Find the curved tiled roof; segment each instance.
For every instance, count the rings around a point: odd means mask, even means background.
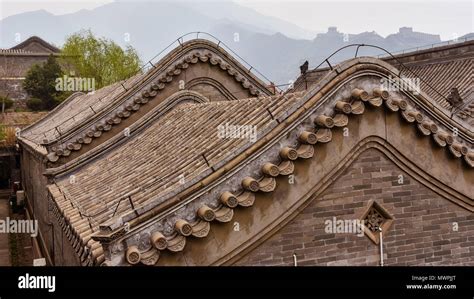
[[[41,37],[35,36],[31,36],[31,37],[11,48],[11,50],[21,50],[26,47],[30,44],[34,42],[38,43],[45,48],[54,53],[58,53],[61,51],[58,48],[40,38]]]
[[[402,75],[408,78],[421,78],[420,88],[434,100],[447,110],[449,115],[451,111],[451,105],[447,100],[452,88],[457,88],[459,93],[466,106],[453,110],[454,113],[472,126],[474,126],[474,45],[474,41],[467,41],[462,43],[457,43],[450,45],[406,53],[400,55],[396,55],[397,61],[390,56],[381,59],[386,61],[402,71]],[[310,70],[304,76],[300,76],[295,83],[295,89],[299,91],[303,90],[319,81],[330,71],[329,68]],[[400,66],[401,62],[405,66]]]
[[[99,90],[93,94],[83,95],[73,95],[60,105],[41,121],[29,127],[22,132],[22,137],[39,144],[67,143],[49,149],[59,156],[68,154],[72,150],[77,150],[81,148],[81,141],[86,133],[90,137],[99,137],[103,130],[96,127],[102,124],[104,128],[108,128],[107,123],[111,126],[120,122],[121,118],[128,117],[129,113],[122,113],[126,110],[132,113],[140,109],[140,106],[146,103],[160,93],[173,78],[191,65],[200,62],[218,66],[231,76],[253,95],[270,94],[264,83],[247,70],[221,48],[210,42],[203,40],[193,40],[172,51],[146,73],[137,75],[126,81],[117,83]]]
[[[86,224],[84,233],[90,235],[97,231],[99,225],[108,220],[113,215],[121,215],[130,211],[129,195],[133,197],[133,206],[138,209],[145,209],[163,203],[164,199],[173,195],[175,190],[184,185],[188,185],[210,174],[223,163],[233,157],[236,151],[242,151],[252,144],[251,140],[238,138],[232,139],[221,138],[218,134],[218,127],[227,123],[248,126],[256,126],[256,135],[261,136],[278,123],[274,120],[284,115],[287,107],[299,99],[301,94],[246,99],[227,102],[211,102],[199,104],[185,104],[181,107],[175,108],[135,136],[131,136],[125,143],[104,153],[91,162],[82,164],[79,171],[70,173],[65,177],[57,179],[57,183],[49,188],[66,218],[76,225]],[[75,218],[80,214],[87,217],[83,219]],[[184,126],[180,120],[192,124]],[[72,204],[72,210],[66,208]]]
[[[255,192],[272,192],[276,186],[275,176],[292,174],[294,160],[311,158],[314,153],[314,144],[332,141],[331,127],[348,125],[349,114],[363,114],[367,105],[377,108],[383,105],[390,111],[400,113],[401,117],[415,126],[421,135],[429,135],[438,146],[447,148],[452,155],[463,160],[468,167],[474,167],[474,154],[471,146],[474,135],[471,130],[459,127],[455,136],[450,130],[456,123],[435,109],[432,100],[423,92],[409,101],[377,88],[366,91],[360,88],[353,89],[349,98],[339,98],[330,109],[321,110],[324,103],[321,99],[346,77],[353,76],[358,72],[397,74],[397,70],[378,60],[367,58],[359,58],[340,65],[309,92],[224,102],[186,104],[155,120],[150,119],[148,126],[117,146],[56,177],[54,184],[48,187],[56,205],[55,212],[78,251],[82,254],[84,263],[99,263],[104,260],[100,244],[91,237],[96,233],[95,240],[108,240],[118,238],[124,233],[122,225],[128,221],[137,226],[162,211],[171,210],[168,215],[174,224],[173,228],[156,231],[152,236],[155,249],[143,253],[131,245],[126,254],[128,263],[154,264],[159,256],[159,250],[182,251],[188,236],[205,237],[209,231],[209,222],[214,221],[226,222],[232,220],[232,209],[239,205],[252,206]],[[294,138],[294,143],[281,145],[280,158],[264,157],[259,161],[261,168],[249,176],[235,179],[236,186],[227,186],[227,192],[214,194],[221,204],[203,204],[189,202],[181,208],[197,215],[193,222],[186,218],[172,207],[218,178],[226,175],[232,169],[246,166],[241,164],[258,149],[263,147],[282,134]],[[220,138],[218,134],[219,125],[256,125],[258,134],[255,143],[239,138]],[[306,118],[305,128],[295,136],[284,130],[301,125]],[[469,207],[469,203],[462,200],[458,203]]]
[[[414,124],[422,135],[431,136],[437,145],[443,147],[448,147],[450,152],[456,157],[462,157],[470,167],[474,167],[474,151],[461,143],[454,140],[451,134],[439,129],[436,124],[408,104],[405,100],[390,98],[389,93],[375,89],[371,95],[362,89],[355,89],[352,93],[354,102],[346,99],[336,102],[332,117],[324,114],[319,115],[313,120],[317,130],[313,132],[303,131],[299,136],[300,144],[297,148],[285,147],[280,151],[280,163],[262,162],[260,175],[253,177],[245,177],[241,182],[240,186],[228,186],[228,190],[241,189],[236,193],[227,190],[220,195],[221,206],[213,209],[206,205],[202,205],[195,210],[197,217],[195,222],[189,222],[183,219],[176,220],[175,225],[176,234],[167,236],[163,231],[154,232],[151,238],[152,248],[146,252],[142,252],[134,245],[128,247],[125,253],[126,261],[132,265],[140,262],[146,265],[154,265],[160,257],[160,251],[167,250],[175,252],[184,250],[187,237],[203,238],[207,236],[210,230],[210,222],[230,222],[233,217],[233,209],[239,206],[245,208],[253,206],[257,192],[262,192],[266,193],[273,192],[277,186],[276,177],[293,174],[295,161],[299,159],[307,159],[314,156],[314,146],[319,143],[326,143],[332,141],[332,127],[345,127],[348,123],[349,119],[347,115],[354,114],[363,114],[367,105],[377,108],[383,106],[387,107],[389,111],[398,112],[406,122]],[[474,212],[473,203],[463,206]],[[148,259],[148,256],[155,256],[151,263]]]
[[[35,53],[30,51],[26,51],[21,49],[0,49],[0,53],[3,54],[37,54]]]
[[[401,73],[409,77],[413,77],[413,73],[424,81],[420,81],[421,89],[426,91],[428,95],[445,108],[449,109],[451,113],[453,113],[462,119],[471,126],[474,126],[474,56],[450,61],[443,61],[436,63],[410,65],[409,68],[412,73],[406,71]],[[446,100],[449,96],[453,88],[456,88],[460,96],[463,101],[460,107],[454,107]],[[427,86],[428,83],[431,87]]]
[[[77,92],[72,95],[59,105],[42,120],[30,126],[21,132],[21,136],[29,140],[38,144],[46,144],[53,140],[60,139],[61,135],[69,131],[88,119],[92,118],[98,113],[113,103],[125,90],[122,86],[123,83],[125,88],[131,88],[146,75],[140,74],[125,81],[118,82],[100,89],[94,92],[87,93]]]
[[[160,204],[160,198],[164,198],[180,185],[180,174],[185,181],[190,182],[207,173],[233,155],[234,151],[249,146],[252,142],[247,139],[230,139],[220,138],[218,134],[218,126],[228,123],[241,125],[256,126],[258,135],[264,134],[275,122],[272,118],[278,117],[285,111],[285,107],[292,104],[298,98],[296,94],[283,97],[254,98],[227,102],[211,102],[199,104],[188,104],[177,108],[165,115],[136,136],[132,136],[122,145],[106,152],[92,162],[82,165],[80,171],[69,173],[75,176],[74,182],[70,183],[69,179],[59,179],[58,185],[67,199],[71,199],[84,208],[83,214],[95,214],[96,206],[86,204],[98,196],[103,202],[98,205],[111,207],[125,197],[132,195],[136,206],[146,205],[150,199],[155,204]],[[92,217],[92,221],[100,222],[114,212],[112,208],[102,214]],[[118,207],[117,214],[129,209],[127,202],[123,202]],[[184,126],[179,120],[185,120],[192,126]],[[98,181],[107,182],[106,184],[97,184]],[[261,113],[268,108],[269,112]],[[113,177],[122,179],[116,181]]]
[[[421,85],[421,89],[430,95],[430,97],[446,108],[450,108],[451,106],[449,102],[445,99],[450,93],[452,88],[457,88],[461,97],[466,100],[470,98],[473,91],[474,81],[474,58],[467,58],[451,61],[446,61],[438,63],[415,65],[409,67],[409,69],[422,79]],[[412,73],[406,71],[401,73],[409,77],[413,77]],[[434,88],[437,92],[427,86],[427,84]]]

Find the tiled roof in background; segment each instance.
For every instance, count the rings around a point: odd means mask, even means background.
[[[427,93],[432,98],[446,108],[450,108],[450,103],[444,98],[449,96],[452,88],[457,88],[461,97],[466,101],[470,97],[474,83],[474,59],[472,58],[436,63],[425,64],[414,66],[409,66],[410,71],[402,71],[402,74],[408,77],[413,77],[412,72],[422,79],[421,85],[421,89]],[[435,89],[434,90],[426,85],[428,84]]]
[[[0,113],[0,124],[2,125],[9,126],[13,126],[21,128],[37,121],[43,118],[47,113],[48,112],[7,112],[5,113]]]
[[[446,99],[450,95],[452,88],[457,88],[461,97],[464,102],[464,106],[454,110],[457,115],[465,120],[470,124],[474,124],[474,101],[474,40],[445,46],[406,53],[394,56],[399,60],[398,61],[389,56],[381,59],[391,64],[402,71],[402,75],[411,78],[420,78],[421,89],[444,108],[451,109],[451,105]],[[319,81],[329,72],[329,68],[321,68],[308,71],[304,77],[300,76],[296,81],[294,85],[296,91],[306,90],[304,89],[315,84]],[[407,69],[400,65],[399,61],[402,62]]]
[[[34,52],[26,51],[25,51],[21,49],[0,49],[0,54],[35,54]]]

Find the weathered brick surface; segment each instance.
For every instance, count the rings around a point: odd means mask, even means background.
[[[8,97],[14,100],[25,100],[28,96],[25,90],[23,89],[22,84],[27,72],[31,67],[33,65],[43,63],[47,60],[48,56],[10,56],[0,55],[0,95],[8,95]]]
[[[360,237],[354,234],[329,234],[325,232],[325,220],[334,218],[341,219],[359,219],[366,210],[370,200],[375,200],[393,216],[394,222],[384,238],[384,265],[474,265],[474,215],[432,191],[403,172],[380,152],[374,149],[370,149],[362,154],[322,195],[315,199],[298,215],[284,227],[258,247],[238,261],[236,265],[293,265],[293,253],[297,256],[298,265],[378,265],[380,261],[379,247],[366,236]],[[404,180],[402,184],[398,183],[399,175],[403,175]],[[453,229],[456,222],[459,230]]]

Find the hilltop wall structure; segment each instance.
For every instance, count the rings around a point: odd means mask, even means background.
[[[298,84],[286,93],[276,93],[218,45],[204,40],[192,40],[173,50],[149,71],[91,94],[74,94],[43,119],[23,130],[20,137],[22,177],[29,214],[39,220],[42,251],[51,265],[159,266],[180,265],[379,265],[382,260],[387,265],[474,265],[474,171],[473,125],[469,118],[452,112],[450,101],[443,96],[437,98],[421,84],[420,90],[386,90],[381,84],[382,80],[403,81],[400,69],[385,61],[370,57],[350,59],[324,71],[310,71],[313,80],[303,88]],[[457,86],[462,98],[473,84],[466,71],[436,79],[449,89]],[[340,222],[364,224],[360,232],[334,229]],[[382,237],[384,245],[384,255],[378,249]],[[464,98],[462,109],[471,109]]]
[[[405,78],[405,81],[412,82],[413,79],[420,79],[419,84],[419,88],[428,94],[432,99],[443,107],[451,111],[454,117],[474,125],[474,79],[473,75],[474,65],[474,40],[464,42],[460,42],[393,56],[387,55],[380,59],[392,65],[399,70],[399,76]],[[312,70],[301,76],[295,81],[293,91],[297,91],[306,90],[316,83],[330,71],[329,66]],[[454,105],[448,101],[454,87],[455,88],[463,103],[460,105]]]

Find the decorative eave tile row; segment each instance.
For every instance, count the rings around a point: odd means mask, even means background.
[[[58,141],[62,135],[64,135],[79,124],[94,116],[98,112],[113,104],[114,100],[121,97],[125,90],[121,85],[124,84],[124,88],[129,88],[138,82],[142,80],[145,74],[138,74],[128,79],[127,82],[120,81],[92,92],[85,94],[81,92],[74,93],[62,102],[39,121],[30,125],[22,130],[21,136],[33,142],[46,146]]]
[[[265,94],[270,95],[271,92],[267,85],[240,62],[233,57],[217,44],[203,39],[195,39],[184,43],[167,54],[155,64],[151,71],[144,72],[131,77],[124,81],[120,81],[87,94],[76,96],[71,96],[64,101],[54,109],[45,117],[41,120],[22,130],[22,136],[38,144],[47,145],[49,149],[56,143],[63,143],[69,140],[77,131],[87,127],[94,122],[97,117],[101,117],[134,94],[144,86],[151,82],[156,76],[161,74],[171,64],[193,50],[209,50],[229,63],[243,74],[251,83],[259,88],[259,90]]]
[[[348,115],[353,114],[358,115],[364,113],[366,104],[373,107],[381,107],[384,103],[390,112],[399,112],[406,121],[415,125],[418,130],[424,135],[431,135],[436,143],[442,147],[447,147],[454,157],[462,158],[470,167],[474,167],[474,152],[461,143],[455,140],[453,135],[438,128],[436,124],[413,107],[404,99],[390,97],[389,92],[378,88],[373,89],[371,95],[363,89],[356,88],[352,91],[350,99],[340,100],[336,102],[332,115],[319,114],[314,118],[315,132],[303,131],[298,135],[298,144],[297,148],[287,147],[281,148],[279,155],[280,162],[276,165],[268,161],[261,166],[261,177],[257,178],[251,177],[246,177],[241,181],[240,192],[234,194],[229,191],[223,192],[219,199],[221,205],[214,209],[204,204],[196,211],[196,221],[190,222],[184,219],[179,219],[174,222],[175,233],[169,236],[160,231],[153,232],[150,237],[151,249],[141,252],[136,245],[128,246],[125,252],[125,260],[131,265],[141,264],[148,265],[154,265],[159,260],[160,252],[166,250],[173,252],[184,251],[187,237],[204,238],[209,234],[211,222],[230,222],[233,217],[233,209],[240,207],[251,207],[254,203],[256,193],[261,192],[267,193],[276,190],[276,177],[290,175],[294,170],[294,161],[298,159],[308,159],[314,156],[314,148],[319,143],[326,143],[332,140],[332,128],[347,126],[349,120]],[[101,238],[94,238],[99,242]],[[104,265],[108,264],[107,260]]]
[[[177,76],[191,65],[200,62],[218,66],[230,75],[254,96],[258,96],[263,93],[235,68],[214,53],[208,50],[199,51],[195,50],[173,64],[165,71],[153,82],[149,84],[136,95],[119,107],[107,117],[101,120],[81,134],[63,145],[51,148],[47,156],[48,161],[53,163],[58,161],[61,156],[68,157],[74,151],[79,151],[83,146],[91,143],[94,139],[99,138],[102,134],[111,130],[113,126],[117,125],[134,113],[141,109],[141,107],[147,103],[155,97]]]
[[[303,134],[297,139],[303,140],[300,145],[295,147],[296,152],[301,158],[308,157],[308,158],[312,156],[314,152],[314,149],[312,145],[304,142],[304,140],[308,140],[310,143],[315,141],[314,135],[321,139],[320,143],[328,139],[330,140],[331,135],[331,128],[327,128],[328,126],[331,127],[331,121],[327,118],[328,116],[333,119],[333,121],[338,123],[342,122],[343,124],[346,115],[341,116],[337,116],[337,114],[360,114],[364,112],[366,104],[374,106],[379,106],[384,102],[379,99],[375,96],[369,97],[363,94],[365,93],[359,91],[359,94],[355,93],[349,100],[345,100],[334,103],[336,111],[341,112],[331,116],[329,114],[322,117],[318,116],[319,120],[314,120],[320,124],[324,124],[324,127],[320,127],[318,126],[316,131]],[[395,99],[391,100],[389,99],[384,101],[392,106],[392,110],[396,109],[396,105],[400,106],[397,111],[402,112],[405,106],[405,111],[408,107],[408,102]],[[166,230],[166,239],[170,241],[172,239],[175,241],[179,241],[175,244],[182,244],[178,248],[187,241],[180,238],[176,240],[175,235],[170,235],[168,230]],[[175,223],[176,214],[171,220],[168,216],[164,216],[167,218],[167,223]],[[117,240],[118,235],[110,236],[109,240],[103,239],[106,241]],[[191,221],[187,216],[185,217],[191,225],[195,223],[196,219]],[[216,208],[213,204],[214,211],[221,210],[222,206]],[[222,214],[228,215],[230,214],[225,208]],[[276,117],[280,122],[285,118]],[[158,229],[158,233],[159,232],[164,234],[164,230]],[[117,235],[124,231],[122,230],[117,230]],[[74,197],[68,196],[68,201],[72,199]],[[67,202],[65,206],[71,205],[71,203]],[[145,250],[140,253],[148,252],[148,250]],[[283,115],[289,115],[286,111]],[[217,103],[224,106],[224,103]],[[78,224],[76,223],[71,224],[75,226]],[[308,108],[313,106],[306,105]],[[239,194],[239,192],[234,192],[235,194]],[[413,99],[415,103],[417,99]],[[279,162],[274,164],[279,165]],[[143,256],[148,257],[148,254]],[[95,240],[100,241],[99,238]],[[175,245],[172,241],[171,244]],[[307,101],[310,98],[306,98]],[[176,231],[175,234],[179,234]],[[61,206],[63,207],[64,202]],[[442,121],[439,123],[443,123]],[[461,137],[464,135],[460,135]],[[312,133],[313,135],[309,134]]]
[[[369,97],[365,91],[358,89],[354,90],[351,97],[359,99],[363,102],[368,103],[372,106],[377,107],[381,106],[383,102],[388,109],[388,110],[394,112],[399,111],[403,119],[409,123],[413,123],[422,134],[427,136],[431,135],[436,144],[442,147],[447,147],[452,155],[457,158],[462,158],[470,167],[474,167],[474,152],[468,149],[468,146],[457,140],[456,141],[455,134],[441,129],[430,119],[425,115],[412,106],[404,99],[390,97],[387,91],[375,88],[373,91],[373,97]]]
[[[405,77],[414,79],[419,78],[424,81],[420,82],[420,89],[424,91],[432,99],[449,112],[454,110],[456,115],[470,126],[474,126],[474,103],[468,104],[463,109],[452,108],[452,106],[446,99],[450,94],[452,88],[456,87],[465,103],[472,101],[473,87],[474,83],[472,74],[474,67],[474,61],[472,51],[470,55],[460,59],[455,56],[450,60],[443,59],[440,61],[430,59],[423,62],[418,61],[415,59],[412,63],[404,61],[405,67],[401,68],[401,74]],[[294,84],[296,90],[301,90],[306,89],[306,86],[312,86],[322,79],[326,74],[330,72],[330,68],[319,68],[321,69],[310,70],[303,75],[299,76]],[[398,62],[390,57],[381,59],[387,61],[395,67],[401,67]],[[411,55],[416,58],[418,51],[410,53],[404,53],[405,56]],[[428,87],[425,82],[429,83]],[[434,47],[433,51],[437,51]]]
[[[174,125],[169,125],[167,129],[160,131],[161,135],[157,136],[156,131],[164,124],[179,123],[178,119],[188,120],[192,117],[197,117],[210,128],[205,136],[216,136],[215,145],[224,148],[234,145],[236,150],[247,145],[247,140],[235,139],[229,144],[227,139],[217,138],[216,127],[231,116],[237,123],[251,119],[253,124],[261,128],[264,133],[277,123],[270,116],[279,117],[285,111],[285,107],[292,105],[301,98],[302,93],[292,95],[267,97],[263,99],[252,98],[234,101],[212,102],[197,104],[190,104],[173,110],[160,119],[150,117],[148,121],[144,118],[134,124],[142,125],[157,142],[165,137],[175,133]],[[70,179],[66,174],[63,178],[57,178],[58,184],[48,186],[53,198],[63,212],[68,224],[74,228],[85,224],[86,214],[91,215],[89,225],[84,226],[85,231],[80,231],[81,239],[85,239],[89,237],[105,218],[110,217],[113,211],[101,212],[105,206],[118,208],[117,216],[123,212],[122,208],[129,209],[128,201],[120,201],[121,205],[116,201],[117,196],[110,196],[111,188],[103,192],[107,193],[94,192],[89,187],[93,186],[100,182],[100,186],[107,185],[107,181],[111,179],[111,174],[107,171],[103,181],[94,171],[87,171],[85,177],[87,184],[80,175],[75,174],[77,182],[71,184]],[[160,177],[168,177],[181,167],[186,167],[180,172],[187,173],[187,169],[195,172],[194,164],[182,159],[183,155],[177,155],[169,166],[165,168],[162,163],[155,166],[163,168],[164,172],[159,173],[150,166],[147,171],[155,174],[154,181],[147,181],[150,186],[156,182],[160,183]],[[140,196],[148,206],[157,204],[155,199],[171,196],[169,186],[163,189],[155,188],[153,195]],[[209,148],[209,142],[202,141],[202,138],[196,138],[191,146],[189,138],[184,138],[175,145],[173,149],[188,146],[192,148]],[[225,113],[226,117],[208,119],[203,117],[217,111]],[[209,154],[209,162],[214,166],[216,161],[227,161]],[[121,175],[116,174],[114,181],[122,180],[130,171]],[[135,207],[143,208],[140,198],[134,202]],[[133,152],[142,153],[144,148],[138,145]],[[144,185],[140,185],[140,192],[150,189]],[[124,194],[119,189],[114,189],[112,194]],[[203,177],[208,176],[208,169],[199,174]],[[204,133],[200,128],[193,136],[202,136],[197,134]],[[254,112],[248,113],[246,107],[253,107]],[[198,171],[203,171],[202,167],[209,169],[203,162]],[[124,187],[123,191],[130,195],[130,189]],[[198,177],[193,181],[189,181],[189,185],[199,181]],[[154,140],[149,138],[140,138],[147,142]],[[269,106],[272,112],[263,113]],[[177,181],[174,187],[178,188],[182,187]],[[181,118],[174,116],[183,114],[187,117]],[[232,152],[228,152],[228,159],[232,158]],[[69,187],[77,189],[72,194]],[[116,151],[123,154],[123,147]],[[173,106],[174,101],[170,102],[169,107]],[[148,126],[147,123],[153,123],[153,127]],[[99,165],[96,169],[104,169]],[[185,91],[180,93],[195,93]],[[133,136],[140,137],[142,133]],[[134,164],[129,164],[129,167],[134,167]],[[108,159],[101,159],[98,161],[105,161]],[[95,196],[86,196],[91,193]],[[199,110],[201,114],[195,114]],[[145,172],[139,172],[140,176]],[[134,131],[133,126],[130,131]],[[220,151],[215,151],[220,155]],[[78,192],[78,188],[83,190]],[[122,186],[127,184],[118,184]]]
[[[87,236],[93,228],[93,227],[88,218],[81,215],[82,224],[78,226],[71,226],[71,220],[67,212],[68,209],[63,205],[63,206],[56,200],[52,199],[50,202],[52,212],[64,235],[66,237],[79,258],[81,265],[88,266],[101,264],[105,259],[102,244]],[[52,197],[56,199],[63,196],[56,185],[50,185],[48,189]]]

